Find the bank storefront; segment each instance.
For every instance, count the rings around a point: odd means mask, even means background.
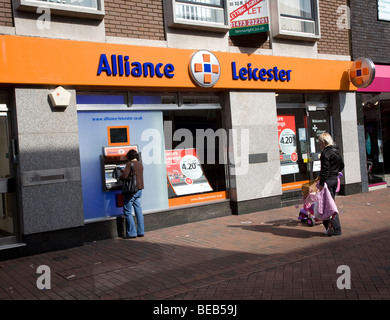
[[[167,226],[225,215],[255,212],[280,206],[297,197],[302,184],[318,173],[319,148],[317,138],[324,131],[330,131],[344,152],[348,164],[342,183],[345,194],[355,192],[360,184],[360,174],[353,169],[358,153],[356,125],[355,88],[349,81],[348,70],[352,63],[347,61],[309,59],[165,48],[159,48],[12,36],[2,36],[2,53],[0,81],[9,99],[7,110],[12,136],[8,136],[8,155],[4,161],[11,168],[16,187],[12,191],[17,227],[12,235],[17,243],[27,244],[22,249],[32,253],[44,241],[46,246],[57,248],[81,244],[87,241],[120,235],[121,230],[122,200],[117,174],[127,161],[124,156],[129,149],[138,149],[145,169],[145,187],[142,199],[146,228],[150,230]]]
[[[376,65],[376,75],[374,80],[371,85],[363,88],[359,88],[357,94],[357,107],[361,116],[364,129],[363,135],[364,139],[363,147],[365,156],[368,186],[369,190],[375,190],[379,188],[386,188],[390,180],[390,101],[390,67],[386,65]]]

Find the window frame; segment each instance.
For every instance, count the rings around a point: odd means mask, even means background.
[[[222,6],[213,5],[205,3],[188,1],[184,0],[164,0],[164,4],[167,9],[166,15],[167,25],[169,27],[175,28],[190,29],[202,30],[216,32],[228,32],[230,29],[228,17],[226,1],[221,1]],[[219,23],[215,22],[209,22],[194,20],[177,18],[176,13],[176,3],[189,4],[195,6],[209,7],[216,8],[222,8],[224,20],[224,24]]]
[[[222,93],[214,92],[216,93],[208,92],[203,93],[197,92],[167,92],[124,91],[115,92],[109,91],[97,91],[79,90],[76,95],[77,111],[86,111],[97,110],[101,111],[124,110],[135,110],[140,111],[153,110],[151,111],[159,110],[166,111],[170,110],[217,109],[222,109],[224,102]],[[119,96],[124,98],[125,103],[109,103],[105,102],[100,104],[91,102],[79,102],[77,97],[82,96],[92,96],[101,97],[99,96]],[[135,103],[134,101],[136,96],[141,96],[150,97],[154,96],[159,97],[173,97],[174,102],[168,103]],[[213,97],[215,101],[202,102],[202,97]],[[192,102],[186,102],[186,97],[193,97]]]
[[[102,20],[105,15],[105,11],[104,0],[97,0],[97,8],[86,7],[68,4],[57,3],[48,1],[36,0],[15,0],[15,8],[16,10],[32,12],[36,13],[38,8],[49,8],[52,14],[64,16],[69,16],[88,19]]]
[[[273,38],[280,38],[300,40],[309,41],[316,41],[321,38],[320,25],[319,0],[310,0],[311,4],[312,14],[312,18],[305,18],[293,15],[282,14],[280,8],[280,1],[279,0],[275,1],[270,1],[271,15],[272,16],[271,23],[272,28],[271,29]],[[301,22],[314,22],[314,33],[307,33],[298,31],[286,30],[282,29],[283,25],[282,19],[290,19],[294,21]]]

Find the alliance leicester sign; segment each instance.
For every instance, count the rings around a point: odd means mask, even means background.
[[[174,89],[192,90],[200,87],[221,90],[300,90],[353,91],[357,88],[350,82],[348,71],[352,65],[352,61],[344,61],[285,57],[223,52],[212,52],[205,50],[192,50],[169,48],[160,48],[103,43],[5,35],[0,35],[0,84],[20,84],[76,86],[92,86],[112,88],[124,87],[129,88],[148,88],[153,90]]]

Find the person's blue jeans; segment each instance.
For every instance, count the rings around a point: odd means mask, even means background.
[[[124,195],[124,214],[126,221],[126,236],[129,237],[144,236],[144,219],[142,211],[141,204],[142,190],[140,190],[131,196],[127,195]],[[136,227],[134,219],[132,215],[132,208],[134,208],[135,216],[137,220],[137,225]]]

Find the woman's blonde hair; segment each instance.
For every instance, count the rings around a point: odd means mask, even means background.
[[[325,148],[326,147],[330,145],[334,145],[334,142],[330,134],[326,132],[322,133],[319,137],[319,141],[325,144]]]

